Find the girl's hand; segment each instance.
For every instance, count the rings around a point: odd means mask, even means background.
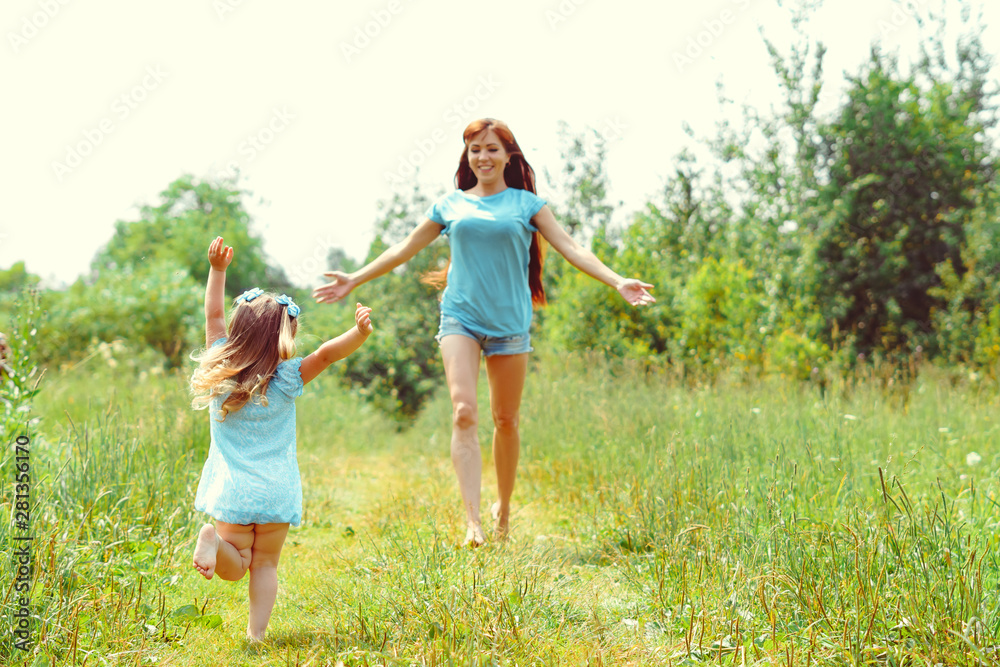
[[[640,306],[654,303],[656,300],[647,290],[652,289],[653,285],[645,283],[636,279],[628,279],[622,281],[617,287],[618,291],[625,300],[630,304],[634,306]]]
[[[370,316],[372,311],[371,307],[365,307],[360,303],[356,303],[356,313],[355,315],[357,328],[362,335],[367,336],[373,332],[373,327]]]
[[[355,286],[348,274],[340,271],[324,272],[325,277],[333,278],[332,282],[326,284],[314,289],[312,295],[318,303],[331,303],[339,301],[347,296]]]
[[[234,248],[225,246],[222,237],[217,237],[210,245],[208,252],[208,257],[212,268],[218,271],[225,271],[233,259]]]

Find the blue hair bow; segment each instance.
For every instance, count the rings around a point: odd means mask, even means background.
[[[251,289],[244,292],[244,293],[235,299],[237,304],[245,301],[249,302],[256,298],[260,296],[264,293],[262,289],[256,287]]]
[[[283,294],[276,298],[277,303],[287,306],[289,317],[296,318],[300,312],[300,308],[294,302],[291,298],[284,294]]]

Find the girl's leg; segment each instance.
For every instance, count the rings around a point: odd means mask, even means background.
[[[249,588],[249,610],[247,630],[247,637],[253,640],[263,639],[277,595],[277,569],[280,552],[289,529],[289,523],[272,523],[253,525],[254,534],[252,557],[249,564],[250,575]]]
[[[478,438],[478,413],[476,393],[479,370],[480,346],[476,340],[462,335],[448,335],[440,339],[443,361],[453,407],[453,423],[451,445],[452,461],[457,474],[467,520],[466,544],[477,546],[485,543],[485,536],[482,530],[479,506],[480,502],[481,470],[482,461]]]
[[[254,541],[253,525],[231,524],[218,521],[214,527],[210,524],[205,524],[200,530],[193,558],[195,568],[207,579],[211,579],[216,572],[224,580],[236,581],[243,577],[251,563],[251,547]]]
[[[502,539],[506,537],[509,522],[510,500],[514,487],[520,447],[519,424],[519,412],[528,363],[528,353],[509,355],[494,355],[486,358],[486,365],[489,381],[491,410],[494,424],[493,441],[493,454],[497,477],[499,500],[493,507],[496,537]]]

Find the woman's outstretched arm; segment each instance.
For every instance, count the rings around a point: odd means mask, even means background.
[[[389,248],[365,266],[350,274],[338,271],[326,272],[325,276],[334,280],[313,290],[312,295],[318,303],[329,303],[338,301],[344,298],[356,287],[387,273],[410,259],[434,240],[444,227],[425,217],[422,222],[402,241]]]
[[[654,287],[637,279],[626,279],[609,268],[589,250],[577,243],[558,223],[547,204],[532,218],[532,222],[547,241],[575,267],[590,276],[616,289],[626,301],[635,306],[647,305],[655,302],[655,298],[647,291]]]

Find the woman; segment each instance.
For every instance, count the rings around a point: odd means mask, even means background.
[[[466,511],[467,531],[465,543],[477,546],[485,542],[480,515],[481,469],[476,391],[481,353],[485,356],[493,421],[493,452],[499,499],[492,507],[495,534],[500,540],[506,536],[520,447],[518,419],[530,345],[531,306],[546,302],[541,280],[542,256],[539,234],[579,270],[615,288],[632,306],[654,303],[648,291],[652,285],[619,276],[562,230],[545,202],[535,194],[534,174],[508,127],[501,120],[483,119],[472,122],[462,134],[465,144],[456,175],[457,190],[440,198],[409,236],[354,273],[332,272],[324,274],[334,280],[312,292],[318,302],[335,302],[347,296],[352,289],[402,265],[441,234],[449,234],[451,259],[441,306],[441,322],[438,336],[453,408],[451,453]]]

